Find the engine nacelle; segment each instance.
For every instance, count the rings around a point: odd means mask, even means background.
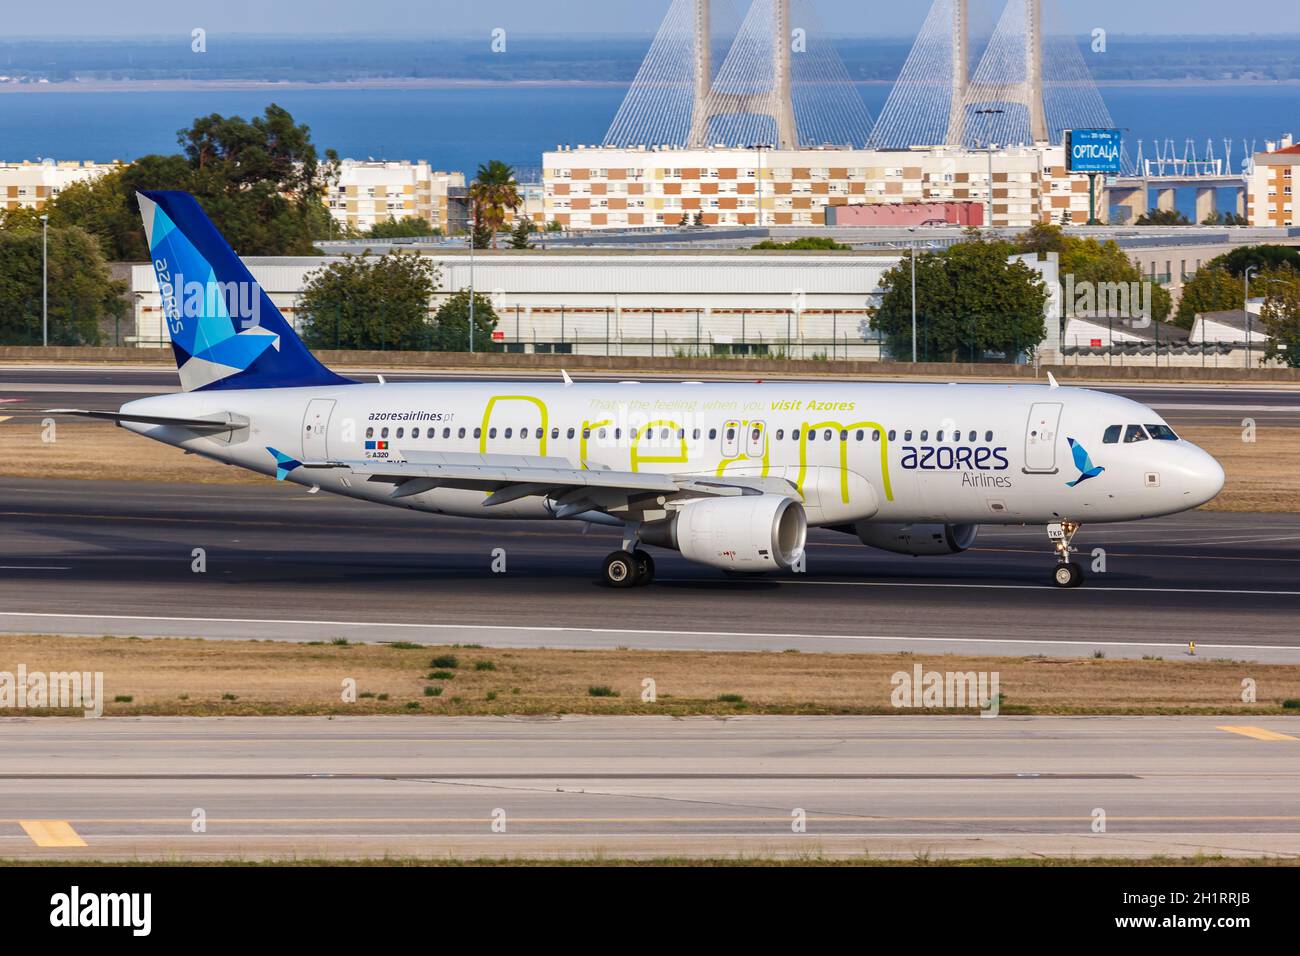
[[[803,507],[796,499],[772,494],[700,499],[686,502],[669,520],[643,526],[640,536],[645,543],[678,550],[688,559],[712,567],[743,572],[760,572],[791,568],[803,554],[807,535],[807,520]]]
[[[860,522],[853,526],[853,530],[864,545],[893,553],[912,556],[931,556],[957,554],[965,551],[974,545],[979,530],[979,525],[909,524],[895,524],[868,522]]]

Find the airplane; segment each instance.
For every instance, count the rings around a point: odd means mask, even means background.
[[[1072,542],[1082,523],[1131,521],[1184,512],[1209,502],[1223,489],[1224,471],[1210,454],[1180,437],[1154,410],[1123,397],[1061,385],[836,383],[576,383],[564,372],[562,382],[356,382],[330,371],[313,356],[190,194],[149,190],[137,195],[183,391],[130,401],[114,412],[61,409],[51,411],[109,420],[149,439],[311,489],[426,513],[493,519],[585,522],[622,529],[621,547],[603,560],[602,579],[617,589],[649,584],[655,573],[649,547],[674,550],[695,563],[744,576],[802,567],[809,527],[855,536],[865,546],[907,556],[948,555],[970,550],[982,525],[1045,526],[1056,560],[1049,579],[1057,588],[1078,588],[1085,579]]]

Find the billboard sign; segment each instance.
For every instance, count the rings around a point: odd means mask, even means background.
[[[1087,129],[1068,131],[1066,145],[1068,171],[1072,173],[1090,173],[1118,175],[1122,172],[1122,132],[1116,129]]]

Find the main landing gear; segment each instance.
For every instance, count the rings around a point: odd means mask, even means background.
[[[1079,522],[1063,521],[1047,525],[1049,538],[1053,541],[1058,562],[1052,573],[1052,582],[1056,587],[1066,589],[1082,586],[1085,578],[1083,568],[1077,563],[1069,559],[1076,549],[1071,546],[1073,538],[1080,527]]]
[[[606,583],[613,587],[628,588],[648,585],[653,581],[655,570],[653,558],[645,551],[638,549],[633,551],[622,550],[611,553],[604,561],[603,573]]]
[[[649,585],[653,580],[655,571],[654,559],[646,552],[637,547],[639,524],[629,523],[624,530],[623,548],[608,555],[603,564],[603,573],[606,583],[612,587],[626,588]]]

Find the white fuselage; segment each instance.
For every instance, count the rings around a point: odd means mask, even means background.
[[[810,525],[823,526],[863,521],[977,524],[1124,521],[1180,512],[1206,503],[1222,489],[1223,471],[1210,455],[1184,440],[1105,441],[1108,427],[1165,425],[1161,417],[1143,405],[1101,392],[1042,386],[840,383],[698,384],[694,383],[556,384],[501,382],[365,384],[326,387],[192,392],[147,398],[125,405],[122,412],[183,417],[232,414],[248,420],[248,427],[226,436],[198,437],[171,426],[131,424],[124,426],[148,437],[264,474],[276,474],[271,447],[305,462],[403,460],[440,452],[541,456],[567,459],[573,467],[649,473],[785,479],[802,497]],[[424,511],[482,518],[550,519],[553,510],[542,496],[485,508],[483,492],[442,488],[390,501],[391,485],[375,483],[342,467],[293,470],[287,479],[342,495]],[[1080,481],[1070,440],[1085,448],[1100,473]]]

